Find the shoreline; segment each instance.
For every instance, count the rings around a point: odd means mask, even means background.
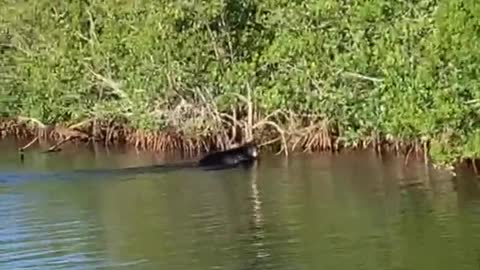
[[[13,138],[27,143],[18,150],[23,155],[24,151],[32,145],[40,143],[44,146],[50,144],[50,148],[44,149],[44,153],[61,151],[61,144],[71,142],[76,144],[85,145],[93,141],[107,148],[111,146],[116,147],[120,146],[139,150],[166,153],[177,153],[191,157],[210,151],[223,150],[245,142],[245,138],[235,141],[225,142],[217,139],[222,137],[214,134],[210,137],[203,137],[193,138],[170,131],[143,131],[123,125],[119,129],[111,130],[100,130],[95,137],[92,133],[93,123],[68,127],[61,125],[50,126],[39,123],[32,125],[14,118],[0,120],[0,139]],[[298,147],[298,141],[285,139],[287,152],[280,139],[267,141],[269,139],[254,136],[254,139],[259,146],[271,154],[287,156],[291,153],[306,153],[310,154],[321,153],[338,153],[367,150],[375,151],[378,156],[389,155],[402,156],[405,166],[412,160],[432,166],[436,169],[443,170],[455,175],[455,169],[466,167],[478,175],[478,171],[472,161],[467,159],[445,164],[434,163],[428,155],[429,147],[428,143],[421,144],[417,142],[378,142],[367,140],[355,146],[343,146],[339,143],[337,138],[329,138],[330,143],[317,147],[305,143]],[[312,147],[308,150],[305,146]]]
[[[122,8],[114,1],[65,4],[51,10],[49,2],[41,0],[30,5],[16,4],[0,13],[4,30],[0,36],[0,53],[6,61],[0,67],[4,74],[0,79],[0,117],[10,117],[3,123],[5,135],[51,138],[60,143],[50,151],[58,150],[61,140],[76,138],[87,141],[93,138],[106,144],[125,143],[143,149],[197,153],[226,148],[253,138],[262,146],[287,155],[291,151],[321,152],[372,147],[377,151],[392,151],[409,157],[415,154],[436,165],[448,167],[467,161],[478,175],[480,153],[479,86],[479,38],[475,31],[479,18],[464,15],[465,10],[475,9],[471,2],[458,9],[444,3],[387,4],[374,1],[363,6],[346,2],[331,4],[276,5],[260,1],[252,1],[247,5],[231,5],[224,2],[187,5],[176,3],[167,6],[148,1]]]

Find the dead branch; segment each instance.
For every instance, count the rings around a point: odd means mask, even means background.
[[[61,140],[61,141],[51,147],[47,150],[42,153],[48,153],[61,151],[61,149],[59,149],[60,146],[65,143],[73,139],[74,138],[70,136],[66,138]]]
[[[19,151],[23,152],[25,150],[35,143],[37,140],[38,142],[39,136],[37,136],[28,143],[24,146],[20,148],[19,147]]]

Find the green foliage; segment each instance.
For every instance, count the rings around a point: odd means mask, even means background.
[[[201,2],[144,0],[140,1],[21,1],[3,0],[0,12],[0,96],[0,115],[28,115],[46,122],[75,121],[89,117],[109,118],[116,117],[125,118],[139,128],[151,129],[165,127],[167,119],[155,112],[173,109],[181,101],[180,97],[193,103],[200,102],[199,96],[207,97],[220,110],[228,110],[239,103],[232,93],[245,94],[247,83],[251,86],[258,109],[265,114],[279,109],[317,115],[330,120],[338,128],[341,140],[352,144],[374,133],[406,140],[424,137],[439,138],[448,133],[449,141],[433,139],[431,156],[439,161],[480,156],[478,109],[480,105],[480,6],[473,0],[364,1],[311,0],[299,1],[214,0]]]

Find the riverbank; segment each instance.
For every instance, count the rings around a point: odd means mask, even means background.
[[[192,151],[208,148],[221,148],[252,137],[264,144],[274,141],[275,150],[298,149],[318,151],[360,147],[393,148],[406,155],[422,151],[435,164],[449,165],[480,156],[479,86],[480,82],[480,13],[476,4],[470,1],[425,1],[414,4],[379,0],[366,2],[310,1],[300,3],[267,1],[211,1],[192,4],[187,1],[161,3],[157,1],[126,2],[110,1],[73,3],[41,0],[31,3],[12,2],[0,10],[0,116],[5,117],[10,133],[60,137],[77,136],[86,139],[94,137],[105,142],[120,141],[155,150],[174,148]],[[74,129],[47,128],[55,124],[78,127]],[[26,127],[18,122],[17,116],[30,123],[37,123]]]
[[[387,152],[405,156],[405,163],[411,158],[428,162],[428,142],[422,144],[418,141],[409,142],[380,140],[373,139],[361,141],[357,144],[348,146],[342,143],[339,137],[335,137],[334,133],[325,126],[311,126],[302,128],[282,129],[286,124],[278,124],[272,121],[267,122],[270,126],[254,129],[266,121],[254,122],[253,127],[236,118],[235,123],[245,123],[245,129],[237,130],[226,124],[221,133],[214,134],[201,137],[194,135],[188,137],[180,132],[168,131],[160,131],[152,132],[136,130],[126,124],[122,125],[114,122],[107,123],[94,120],[85,121],[68,126],[64,125],[46,125],[35,119],[20,117],[15,119],[3,119],[0,123],[0,138],[14,137],[23,139],[26,143],[20,150],[25,150],[37,142],[50,142],[52,146],[48,151],[53,152],[60,145],[68,141],[85,142],[95,141],[103,144],[108,147],[122,145],[131,146],[142,150],[168,152],[181,152],[195,155],[214,150],[224,150],[252,139],[261,147],[277,153],[287,155],[292,152],[319,152],[326,151],[337,152],[371,148],[379,154]],[[293,121],[291,124],[299,121]]]

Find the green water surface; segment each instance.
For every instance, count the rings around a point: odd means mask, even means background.
[[[369,151],[336,155],[294,155],[287,158],[262,154],[259,163],[248,171],[242,169],[208,172],[197,170],[180,170],[164,174],[158,173],[135,175],[127,179],[92,175],[81,178],[58,177],[35,179],[21,176],[39,172],[44,173],[77,169],[122,167],[152,164],[165,158],[149,153],[79,147],[71,147],[63,152],[45,155],[33,150],[27,153],[24,164],[19,162],[14,142],[0,140],[0,269],[189,269],[278,269],[366,269],[414,269],[425,270],[480,269],[480,182],[466,175],[461,175],[454,181],[445,174],[426,169],[422,163],[404,166],[402,159],[377,157]],[[421,181],[424,185],[401,188],[401,180],[413,182]]]

